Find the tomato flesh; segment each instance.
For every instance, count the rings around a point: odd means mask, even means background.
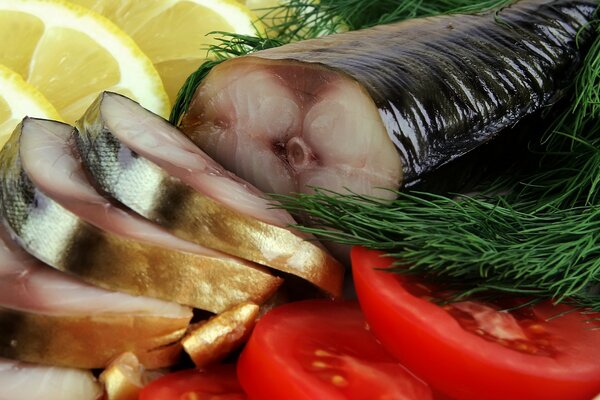
[[[259,321],[238,362],[238,376],[243,387],[250,399],[284,399],[288,400],[307,399],[313,400],[360,399],[368,400],[387,399],[432,399],[428,386],[417,379],[391,356],[383,348],[370,333],[357,303],[353,302],[335,302],[323,300],[316,300],[288,304],[272,310]]]
[[[471,301],[442,305],[432,302],[435,292],[409,278],[381,270],[389,267],[391,262],[382,253],[357,247],[352,250],[353,274],[359,301],[373,332],[387,349],[405,365],[435,388],[449,396],[462,400],[498,399],[525,400],[541,399],[548,400],[589,400],[600,391],[600,322],[594,320],[599,314],[580,313],[565,305],[556,306],[546,303],[520,307],[509,313],[494,305]]]
[[[172,373],[164,376],[152,382],[143,389],[140,394],[139,400],[243,400],[247,399],[237,379],[236,374],[235,366],[231,365],[221,365],[208,370],[191,369]]]
[[[447,305],[443,307],[461,326],[464,330],[510,349],[528,354],[541,356],[554,357],[558,355],[558,351],[553,344],[558,339],[547,330],[544,322],[534,316],[530,317],[516,318],[514,313],[502,312],[501,308],[474,302],[467,301]]]

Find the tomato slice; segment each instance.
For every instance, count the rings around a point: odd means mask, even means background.
[[[417,379],[384,350],[369,331],[357,302],[336,302],[324,300],[314,300],[283,305],[267,313],[258,323],[238,362],[238,374],[241,384],[250,399],[289,400],[307,399],[312,400],[362,399],[366,400],[387,399],[431,399],[431,393],[427,385]]]
[[[152,382],[144,388],[143,387],[138,400],[243,400],[247,399],[237,379],[235,365],[222,365],[207,370],[193,369],[180,371],[166,375]]]
[[[405,365],[439,391],[461,400],[530,400],[535,399],[554,400],[591,400],[600,390],[600,314],[582,313],[564,305],[554,306],[549,303],[540,303],[507,312],[497,306],[474,301],[464,301],[441,306],[431,301],[437,294],[434,290],[410,278],[380,270],[389,267],[390,261],[379,252],[357,247],[352,250],[352,269],[359,301],[373,332],[387,349]]]

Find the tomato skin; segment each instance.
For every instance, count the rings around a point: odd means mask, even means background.
[[[237,379],[235,365],[221,365],[213,367],[209,370],[191,369],[168,374],[152,382],[141,390],[139,400],[245,400],[247,399]]]
[[[431,393],[427,385],[417,379],[384,350],[367,329],[363,316],[356,302],[335,302],[324,300],[317,300],[287,304],[270,311],[259,321],[238,362],[238,377],[250,400],[339,400],[345,399],[368,400],[386,399],[431,400]]]
[[[562,354],[554,358],[524,354],[489,341],[463,329],[453,317],[439,306],[413,295],[406,290],[406,278],[376,269],[388,268],[391,261],[382,257],[383,253],[357,247],[352,250],[353,274],[359,301],[373,332],[387,349],[415,373],[441,392],[461,400],[535,400],[589,400],[600,391],[600,331],[595,335],[583,321],[584,317],[577,313],[572,313],[546,323],[565,330],[564,337],[571,341],[573,352],[577,355]],[[546,313],[548,317],[568,308],[542,305],[538,308]],[[585,350],[577,340],[579,334],[586,342]],[[573,333],[567,330],[575,324],[579,329]]]

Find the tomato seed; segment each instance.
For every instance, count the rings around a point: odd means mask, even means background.
[[[331,357],[335,355],[333,354],[321,349],[319,349],[314,352],[315,356],[320,357]]]
[[[180,400],[200,400],[200,399],[199,395],[195,392],[187,392],[180,396]]]
[[[336,386],[340,387],[344,387],[348,385],[348,382],[343,376],[339,375],[335,375],[331,378],[331,382]]]
[[[533,324],[528,327],[528,328],[531,333],[537,334],[541,334],[546,332],[545,328],[542,325],[538,324]]]

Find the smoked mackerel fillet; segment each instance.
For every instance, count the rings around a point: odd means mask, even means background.
[[[333,296],[340,295],[343,273],[341,265],[312,238],[287,227],[295,221],[286,211],[275,208],[256,188],[225,170],[203,152],[179,131],[162,118],[145,109],[132,100],[116,93],[104,92],[90,107],[77,125],[75,140],[82,162],[95,185],[105,194],[159,225],[182,239],[303,278]]]
[[[416,185],[428,174],[469,152],[527,116],[557,101],[564,92],[585,54],[593,29],[586,28],[593,18],[598,3],[591,0],[522,0],[495,13],[428,17],[295,43],[226,61],[213,69],[199,87],[180,125],[182,131],[219,163],[264,191],[285,194],[310,191],[309,186],[323,187],[336,191],[351,190],[357,193],[393,197],[393,193],[375,188],[397,189]]]
[[[0,171],[2,179],[0,183],[0,212],[6,225],[15,235],[19,243],[32,255],[53,267],[76,276],[89,283],[106,289],[167,300],[218,313],[245,300],[261,304],[277,289],[281,281],[261,266],[183,241],[136,214],[119,209],[97,193],[87,180],[78,160],[74,158],[69,140],[74,127],[54,121],[26,118],[16,129],[0,154]]]

